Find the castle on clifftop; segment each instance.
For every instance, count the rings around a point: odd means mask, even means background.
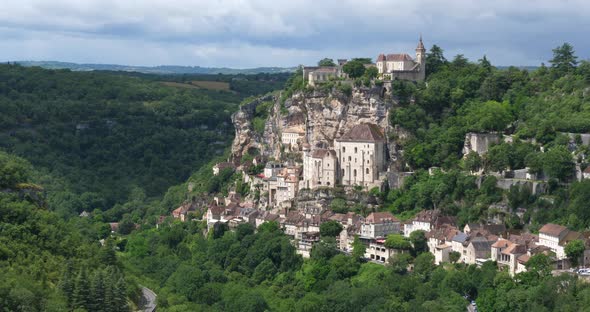
[[[410,55],[404,53],[402,54],[380,54],[377,58],[376,66],[377,66],[379,74],[385,81],[398,79],[416,81],[422,81],[425,79],[426,61],[426,50],[422,42],[422,38],[421,36],[416,50],[416,58],[412,59]]]
[[[408,53],[388,54],[379,54],[375,63],[364,64],[366,68],[373,67],[377,67],[379,75],[378,78],[386,82],[398,79],[402,80],[417,81],[422,81],[425,79],[426,65],[426,52],[421,35],[416,50],[416,56],[414,60]],[[349,61],[345,59],[338,59],[338,63],[333,66],[306,66],[302,68],[303,74],[303,79],[311,86],[327,82],[336,79],[347,79],[347,74],[343,72],[344,65]]]

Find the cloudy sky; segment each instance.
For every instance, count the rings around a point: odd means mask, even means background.
[[[551,49],[566,41],[572,43],[581,59],[590,59],[590,42],[587,38],[590,27],[590,2],[585,0],[356,0],[68,0],[5,0],[0,11],[0,61],[31,60],[52,60],[85,63],[99,63],[137,65],[179,65],[245,68],[263,66],[290,66],[315,63],[322,58],[376,57],[378,53],[413,52],[420,33],[427,48],[434,44],[442,46],[448,59],[459,53],[475,60],[486,54],[494,65],[538,65],[551,57]]]

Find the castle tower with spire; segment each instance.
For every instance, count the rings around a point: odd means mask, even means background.
[[[400,54],[380,54],[377,58],[376,64],[380,77],[385,81],[391,81],[396,79],[416,81],[422,81],[425,79],[426,65],[426,52],[421,35],[416,50],[416,58],[414,59],[409,55],[404,53]]]
[[[420,37],[418,45],[416,49],[416,57],[415,61],[420,65],[419,68],[419,76],[418,74],[419,79],[417,80],[423,80],[425,79],[426,59],[426,50],[423,44],[422,38],[421,34]]]

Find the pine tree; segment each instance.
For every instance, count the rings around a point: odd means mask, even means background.
[[[114,310],[112,311],[119,312],[129,312],[129,307],[127,301],[126,285],[123,277],[119,277],[113,288],[113,304]]]
[[[89,302],[91,293],[90,288],[90,283],[89,283],[87,271],[85,267],[83,267],[77,277],[75,283],[75,287],[73,292],[72,301],[72,308],[81,308],[90,311],[90,307]]]
[[[73,295],[75,284],[74,285],[73,266],[71,262],[72,261],[68,261],[65,268],[64,272],[59,284],[59,287],[65,296],[67,301],[67,305],[71,308],[72,304]]]
[[[104,311],[105,303],[105,294],[104,275],[101,270],[97,270],[93,276],[91,283],[91,296],[90,303],[93,311]]]
[[[552,64],[552,69],[555,74],[559,77],[563,76],[570,73],[574,72],[577,64],[577,57],[573,48],[573,46],[568,43],[564,43],[563,45],[553,49],[554,58],[549,62]]]
[[[108,269],[107,268],[104,278],[104,285],[105,289],[104,298],[103,305],[104,303],[103,311],[108,312],[112,312],[116,311],[114,303],[114,281],[112,277],[112,273],[113,272]]]
[[[108,266],[117,264],[117,260],[116,256],[114,243],[112,239],[110,239],[110,238],[106,240],[105,244],[101,249],[99,256],[102,263]]]

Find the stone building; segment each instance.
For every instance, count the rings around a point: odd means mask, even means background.
[[[369,188],[376,186],[380,186],[382,180],[380,174],[386,171],[385,146],[385,142],[383,134],[377,125],[371,124],[360,124],[355,126],[348,132],[334,142],[334,147],[338,156],[338,179],[341,184],[347,186],[359,185]]]
[[[337,162],[336,153],[334,150],[322,149],[318,149],[311,151],[308,146],[305,146],[303,152],[303,180],[300,184],[300,189],[305,188],[312,189],[321,186],[333,187],[336,183],[336,172]]]
[[[407,54],[380,54],[377,58],[376,66],[381,77],[387,81],[398,79],[416,81],[422,81],[425,79],[426,61],[426,50],[423,44],[421,36],[416,51],[416,58],[414,59]]]
[[[293,126],[286,129],[282,132],[281,137],[281,141],[283,145],[292,149],[295,147],[299,146],[305,135],[305,131],[303,127],[304,126],[298,125],[300,126]]]
[[[313,188],[321,186],[333,187],[337,184],[347,186],[362,186],[366,188],[379,187],[385,179],[386,161],[385,140],[380,128],[373,124],[358,124],[340,138],[334,141],[334,149],[320,149],[310,150],[309,144],[303,144],[303,183],[300,183],[300,188]]]
[[[400,233],[400,221],[396,218],[389,212],[373,212],[363,220],[361,224],[361,228],[360,237],[364,239],[372,239],[381,238],[385,237],[390,234],[396,234]]]
[[[268,201],[270,206],[274,207],[280,204],[295,198],[299,189],[299,182],[300,168],[295,166],[289,166],[284,168],[275,176],[267,179],[268,189]]]
[[[577,239],[584,240],[583,234],[575,231],[570,231],[567,227],[555,224],[548,223],[544,225],[539,231],[539,245],[548,247],[555,253],[558,260],[566,259],[565,246],[570,242]]]
[[[348,61],[345,59],[339,59],[337,66],[319,66],[303,67],[303,79],[307,81],[309,86],[314,86],[318,83],[326,82],[336,78],[346,78],[347,76],[342,69],[343,65]]]

